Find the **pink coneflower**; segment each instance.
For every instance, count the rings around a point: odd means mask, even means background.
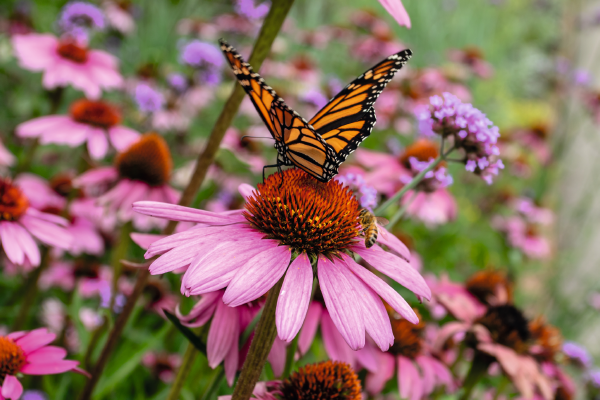
[[[171,383],[175,377],[175,373],[181,362],[181,356],[176,353],[171,353],[173,354],[162,352],[159,353],[155,352],[147,352],[142,359],[142,364],[151,371],[154,378],[158,378],[165,383]]]
[[[377,363],[378,369],[367,376],[365,388],[371,395],[380,393],[388,380],[392,379],[396,370],[398,377],[398,387],[401,398],[416,400],[428,397],[437,386],[446,386],[446,392],[452,392],[455,388],[451,372],[446,366],[431,354],[424,339],[425,324],[422,320],[416,326],[396,315],[393,311],[389,309],[395,340],[388,353],[379,352]]]
[[[132,33],[135,28],[135,22],[131,14],[131,10],[129,10],[126,3],[108,0],[103,2],[102,7],[106,17],[106,19],[111,27],[125,35]]]
[[[17,378],[17,374],[38,375],[58,374],[75,369],[80,362],[64,359],[67,353],[63,348],[47,345],[56,338],[55,334],[48,332],[45,327],[30,331],[23,331],[10,333],[6,336],[0,336],[0,399],[7,399],[16,400],[20,398],[23,392],[23,387]]]
[[[77,284],[78,293],[81,297],[86,298],[98,295],[102,296],[106,291],[110,291],[110,287],[112,279],[112,269],[97,262],[82,258],[75,261],[70,261],[60,260],[52,262],[47,270],[43,272],[40,278],[39,284],[42,289],[47,289],[51,287],[58,287],[66,291],[72,291]]]
[[[397,21],[400,26],[405,26],[410,29],[411,25],[410,17],[409,16],[401,1],[402,0],[379,0],[380,3],[393,18]]]
[[[230,387],[233,383],[237,370],[242,367],[251,338],[247,342],[243,349],[239,349],[239,341],[242,334],[262,307],[262,301],[254,301],[235,307],[227,307],[222,300],[225,290],[219,290],[201,295],[201,299],[196,303],[188,315],[182,315],[178,308],[175,312],[185,326],[196,327],[202,326],[212,319],[212,321],[207,340],[207,355],[209,366],[214,369],[223,361],[225,374]],[[286,356],[284,343],[277,339],[270,352],[268,359],[276,376],[282,375]]]
[[[11,262],[17,265],[36,266],[40,265],[40,252],[33,236],[45,244],[67,250],[71,245],[73,238],[64,228],[69,223],[64,218],[54,215],[42,212],[30,206],[29,200],[21,190],[7,178],[2,178],[0,182],[0,239],[6,255]]]
[[[21,67],[33,71],[43,71],[43,86],[48,89],[70,85],[84,92],[89,99],[98,99],[103,89],[107,90],[119,88],[123,85],[123,79],[118,70],[118,60],[113,56],[103,51],[88,49],[86,45],[79,43],[68,37],[59,39],[50,34],[40,34],[33,33],[25,35],[14,35],[12,39],[13,49]]]
[[[453,61],[464,65],[474,74],[481,78],[486,79],[491,78],[494,72],[490,63],[485,60],[483,53],[479,48],[472,46],[461,49],[450,50],[449,53],[448,58]]]
[[[182,279],[182,293],[193,295],[207,293],[224,288],[223,302],[232,308],[257,299],[262,296],[286,274],[277,306],[276,321],[279,338],[290,342],[301,328],[309,303],[313,277],[311,260],[316,263],[321,291],[332,320],[350,347],[355,350],[365,347],[365,332],[385,351],[394,340],[389,319],[381,297],[396,311],[414,324],[419,320],[410,306],[401,296],[379,277],[355,262],[348,252],[359,255],[364,261],[422,297],[430,299],[431,293],[424,280],[404,259],[375,245],[367,250],[360,235],[359,211],[360,205],[350,191],[338,182],[320,183],[297,168],[271,175],[247,200],[245,209],[225,215],[179,206],[154,202],[137,202],[133,208],[140,213],[173,220],[195,222],[201,225],[158,241],[152,244],[146,254],[147,258],[163,254],[150,267],[151,274],[160,274],[189,265]],[[391,241],[385,241],[391,250],[405,255],[408,249]]]
[[[93,169],[76,178],[74,182],[76,186],[84,188],[92,188],[98,185],[104,185],[115,184],[110,190],[97,198],[97,203],[105,207],[107,214],[116,214],[121,222],[133,221],[133,225],[137,229],[146,231],[156,227],[161,228],[166,225],[166,221],[150,218],[146,216],[134,213],[131,206],[134,202],[144,200],[152,200],[170,203],[177,203],[179,199],[179,193],[168,185],[172,170],[172,158],[168,147],[164,139],[156,133],[149,133],[142,137],[123,152],[117,155],[114,167],[104,167]]]
[[[120,125],[121,115],[116,107],[104,101],[93,101],[82,99],[72,103],[69,116],[55,115],[41,117],[28,121],[17,126],[16,131],[17,136],[24,137],[38,137],[41,144],[60,144],[75,147],[87,142],[87,148],[91,157],[95,159],[103,159],[108,152],[109,142],[119,151],[124,150],[139,138],[140,134],[133,129]]]

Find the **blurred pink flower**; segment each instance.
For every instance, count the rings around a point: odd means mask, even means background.
[[[137,131],[119,124],[121,120],[121,115],[117,108],[110,104],[102,101],[93,101],[82,99],[72,103],[69,116],[53,115],[36,118],[16,126],[16,134],[20,137],[38,137],[41,144],[60,144],[75,147],[87,142],[87,148],[90,155],[93,159],[101,159],[105,157],[108,151],[109,141],[117,151],[122,151],[139,139],[140,135]]]
[[[132,33],[135,28],[135,22],[132,16],[129,11],[123,8],[124,3],[120,2],[114,2],[109,0],[103,2],[102,7],[107,20],[110,26],[117,30],[125,35]]]
[[[456,218],[457,210],[456,202],[453,196],[445,189],[439,189],[432,193],[418,192],[415,194],[411,191],[407,192],[402,201],[404,205],[408,203],[407,214],[420,220],[428,226],[431,227],[448,223]]]
[[[392,17],[397,21],[400,26],[405,26],[410,29],[411,25],[410,17],[404,7],[401,0],[378,0],[381,4]]]
[[[75,261],[57,260],[51,263],[48,269],[44,271],[40,277],[39,284],[41,288],[45,290],[51,287],[58,287],[66,291],[70,291],[74,289],[76,284],[79,295],[84,298],[88,298],[97,295],[102,295],[103,291],[110,290],[112,278],[112,268],[92,261],[81,259]]]
[[[13,166],[16,160],[15,156],[7,149],[1,141],[0,142],[0,166]]]
[[[75,369],[79,363],[78,361],[66,360],[67,351],[62,348],[47,345],[57,337],[54,333],[49,333],[45,327],[29,331],[23,331],[10,333],[6,336],[0,336],[0,351],[9,357],[2,357],[5,361],[0,372],[0,381],[2,385],[0,389],[0,400],[8,399],[15,400],[19,399],[23,392],[23,387],[17,378],[17,374],[38,375],[58,374]]]
[[[31,206],[28,198],[19,187],[6,178],[0,179],[0,239],[6,255],[11,262],[17,265],[39,266],[40,262],[40,252],[33,236],[45,244],[67,250],[72,244],[73,238],[65,228],[69,222],[62,217],[42,212]]]
[[[472,46],[470,47],[466,47],[462,49],[458,49],[450,50],[448,56],[450,60],[464,65],[469,68],[472,73],[483,79],[487,79],[491,78],[494,72],[492,65],[486,61],[481,50],[476,47]]]
[[[114,184],[112,188],[97,198],[97,204],[103,206],[108,215],[115,214],[121,223],[131,221],[136,229],[146,231],[156,228],[163,228],[167,221],[153,218],[133,212],[132,204],[137,201],[147,200],[174,203],[178,203],[180,194],[168,184],[172,169],[172,161],[170,152],[166,143],[162,137],[155,133],[145,135],[116,157],[115,167],[99,167],[86,172],[74,180],[74,185],[88,190],[100,184],[108,186]]]
[[[101,95],[102,89],[113,89],[120,88],[124,81],[118,70],[118,60],[113,56],[103,51],[97,50],[91,50],[81,43],[77,43],[71,39],[59,39],[50,34],[40,34],[32,33],[25,35],[14,35],[12,39],[13,49],[21,67],[33,71],[43,71],[43,86],[47,89],[52,89],[58,87],[63,87],[70,84],[77,89],[82,90],[89,99],[98,99]]]
[[[334,323],[350,347],[355,350],[365,347],[365,332],[385,351],[393,340],[389,319],[379,295],[386,300],[398,313],[414,323],[419,322],[413,310],[401,296],[379,277],[356,263],[354,259],[341,250],[351,251],[419,296],[430,299],[431,293],[424,280],[404,259],[377,246],[367,249],[357,229],[359,205],[355,198],[337,181],[321,184],[298,169],[285,170],[283,177],[273,174],[248,197],[245,210],[235,210],[226,215],[169,204],[142,201],[134,204],[134,210],[143,214],[172,220],[194,222],[201,225],[152,243],[145,257],[161,256],[149,266],[151,274],[162,274],[183,267],[189,266],[182,279],[182,293],[189,296],[208,293],[227,287],[222,299],[226,305],[233,307],[253,301],[265,294],[286,273],[277,307],[276,320],[280,339],[291,342],[302,326],[309,304],[313,278],[312,266],[308,254],[317,258],[319,281],[325,304]],[[297,241],[289,241],[292,237],[283,224],[275,223],[280,217],[270,214],[264,203],[267,197],[276,197],[289,209],[285,201],[292,199],[295,209],[308,201],[314,204],[315,189],[324,202],[312,207],[307,215],[288,215],[299,224],[313,224],[313,220],[335,220],[336,230],[325,233],[315,227],[319,240],[315,243],[311,233]],[[380,242],[408,259],[410,255],[407,248],[392,235],[381,235]],[[262,222],[264,218],[275,218],[269,225],[279,227],[273,233]],[[336,240],[326,245],[323,239],[335,234]],[[331,260],[324,256],[325,252],[339,255]],[[292,261],[292,250],[300,254]],[[276,239],[265,239],[265,235],[275,235]]]
[[[181,362],[181,357],[178,353],[155,352],[151,351],[143,355],[142,364],[149,369],[154,377],[158,377],[162,381],[166,383],[171,383],[175,377],[175,373]]]
[[[207,355],[209,366],[214,369],[223,361],[226,377],[230,386],[232,385],[237,371],[242,366],[252,338],[250,337],[240,354],[239,343],[241,335],[257,314],[262,306],[262,301],[254,301],[235,307],[229,307],[222,302],[225,290],[216,290],[218,291],[205,293],[187,315],[183,315],[177,307],[176,314],[183,324],[190,327],[200,327],[212,320],[207,340]],[[282,375],[286,356],[285,345],[280,339],[277,339],[271,350],[268,359],[276,376]]]

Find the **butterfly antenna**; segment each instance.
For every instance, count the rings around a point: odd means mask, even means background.
[[[243,140],[245,138],[262,139],[266,139],[275,140],[274,138],[270,137],[261,137],[255,136],[246,135],[242,136],[240,140]]]

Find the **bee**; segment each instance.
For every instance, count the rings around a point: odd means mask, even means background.
[[[372,247],[375,243],[377,239],[378,235],[378,225],[384,226],[390,222],[383,218],[377,217],[368,210],[363,208],[360,212],[359,216],[363,234],[365,238],[365,246],[368,248]]]

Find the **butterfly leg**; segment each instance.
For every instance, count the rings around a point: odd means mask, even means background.
[[[269,165],[264,166],[263,169],[263,184],[265,181],[265,171],[267,168],[271,168],[276,167],[281,173],[281,169],[279,161],[277,164]]]

